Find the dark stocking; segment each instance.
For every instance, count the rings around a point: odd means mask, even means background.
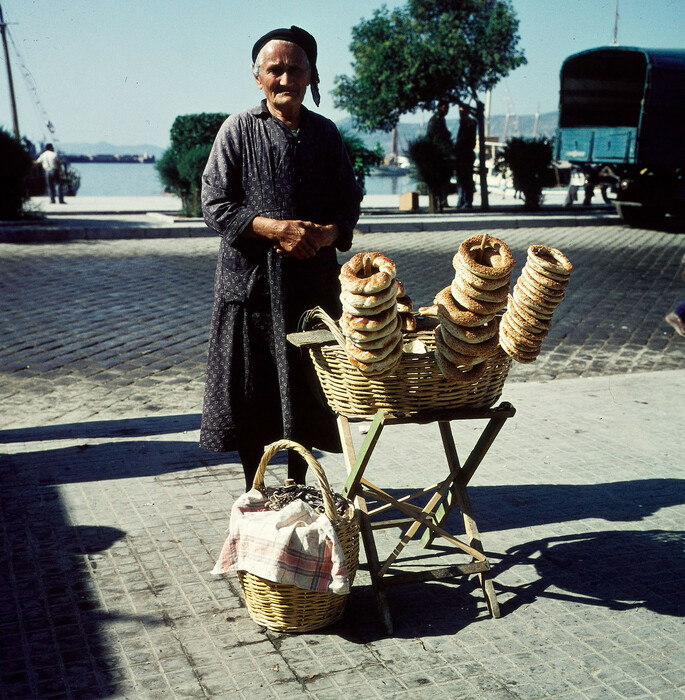
[[[291,450],[288,453],[288,477],[294,480],[298,484],[305,484],[307,468],[307,464],[304,458],[299,454]]]
[[[246,488],[246,491],[251,490],[254,478],[260,461],[263,454],[263,446],[252,445],[250,446],[244,446],[238,450],[244,472]]]

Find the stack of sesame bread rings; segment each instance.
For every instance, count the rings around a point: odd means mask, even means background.
[[[516,283],[500,325],[500,345],[507,354],[515,360],[522,363],[529,363],[535,360],[539,354],[542,342],[550,327],[553,313],[564,296],[572,268],[570,261],[559,250],[541,245],[533,245],[528,248],[526,262]]]
[[[395,278],[396,268],[392,260],[378,252],[365,252],[356,254],[342,266],[340,276],[343,313],[339,323],[345,339],[345,350],[350,363],[367,376],[379,377],[391,372],[402,359],[402,320],[398,313],[398,282]]]
[[[442,374],[452,381],[473,382],[480,378],[485,371],[487,358],[496,352],[499,345],[498,321],[497,313],[507,305],[514,260],[511,251],[505,243],[494,237],[485,234],[470,237],[463,242],[453,260],[455,274],[451,285],[445,288],[436,295],[434,302],[437,307],[438,326],[435,331],[436,350],[434,356]]]

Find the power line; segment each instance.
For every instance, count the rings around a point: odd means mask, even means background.
[[[35,108],[44,127],[54,136],[55,132],[55,128],[50,119],[40,99],[37,86],[34,78],[27,66],[12,35],[9,31],[8,33],[14,52],[17,58],[17,62],[26,86]]]

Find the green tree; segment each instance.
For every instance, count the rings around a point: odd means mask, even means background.
[[[25,179],[32,167],[32,159],[26,145],[0,127],[0,220],[15,220],[21,218],[23,213],[24,203],[28,197],[24,184]]]
[[[162,156],[156,166],[162,182],[168,190],[181,197],[183,213],[188,216],[201,216],[201,176],[208,158],[215,137],[221,125],[228,115],[223,113],[201,113],[177,116],[174,121],[170,133],[171,146]]]
[[[401,115],[421,109],[434,111],[440,99],[469,107],[478,120],[480,141],[484,142],[484,105],[479,95],[493,87],[512,70],[527,61],[519,49],[518,21],[510,0],[408,0],[406,6],[391,11],[385,6],[375,11],[371,20],[363,20],[353,28],[350,48],[354,58],[352,76],[337,76],[333,93],[336,106],[350,112],[358,128],[369,131],[377,129],[389,131],[397,124]],[[484,149],[480,151],[481,186],[484,209],[488,208]]]

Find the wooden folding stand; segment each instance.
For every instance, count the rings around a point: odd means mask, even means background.
[[[336,415],[348,478],[342,493],[355,501],[360,515],[360,529],[378,609],[383,624],[388,633],[392,633],[393,626],[385,589],[391,586],[452,577],[477,574],[490,612],[496,619],[500,614],[487,558],[484,553],[480,535],[472,512],[467,486],[507,419],[515,415],[515,408],[506,401],[492,408],[476,408],[472,394],[465,399],[472,402],[468,407],[456,398],[454,407],[449,403],[438,409],[407,411],[395,409],[349,408],[354,404],[325,399]],[[449,471],[443,480],[397,499],[367,478],[365,473],[384,426],[402,424],[425,424],[438,422]],[[449,554],[460,550],[471,557],[471,562],[404,572],[396,563],[401,553],[423,528],[420,544],[427,549],[437,537],[450,544]],[[487,420],[486,424],[463,466],[459,461],[450,422],[463,420]],[[381,563],[373,531],[391,527],[406,527],[392,553]],[[298,348],[309,349],[326,346],[334,340],[327,330],[312,330],[289,335],[288,340]],[[455,504],[461,510],[468,544],[443,529]],[[352,439],[350,421],[372,421],[357,455]],[[482,397],[483,405],[491,405],[498,399],[508,366],[492,364],[497,373],[496,393]],[[375,518],[393,508],[407,517],[389,520]],[[348,397],[353,388],[342,379],[342,387]],[[421,507],[411,502],[429,496],[425,506]],[[371,498],[383,505],[370,507]],[[349,363],[344,360],[342,367],[347,368]],[[443,398],[452,395],[445,392]]]
[[[351,434],[349,417],[338,414],[337,420],[348,476],[343,492],[345,496],[355,500],[360,513],[360,529],[379,614],[387,632],[392,634],[393,626],[386,594],[386,587],[459,576],[477,574],[490,612],[494,618],[501,616],[491,577],[490,565],[484,553],[480,535],[472,512],[467,486],[505,422],[515,414],[515,408],[505,401],[496,407],[485,409],[458,409],[422,416],[403,418],[381,411],[377,412],[356,456]],[[448,475],[441,481],[401,498],[396,498],[366,478],[365,473],[377,442],[385,425],[438,422],[449,471]],[[422,546],[428,547],[436,537],[443,539],[472,557],[472,562],[410,572],[390,571],[403,549],[415,537],[423,525],[425,529],[421,539]],[[487,419],[487,424],[465,462],[460,464],[449,421]],[[392,552],[385,561],[380,562],[373,532],[377,529],[408,525]],[[456,504],[463,518],[468,544],[451,535],[442,527]],[[380,521],[371,519],[393,507],[408,518]],[[410,501],[431,494],[425,506],[419,507]],[[371,498],[385,504],[369,510],[366,498]]]

